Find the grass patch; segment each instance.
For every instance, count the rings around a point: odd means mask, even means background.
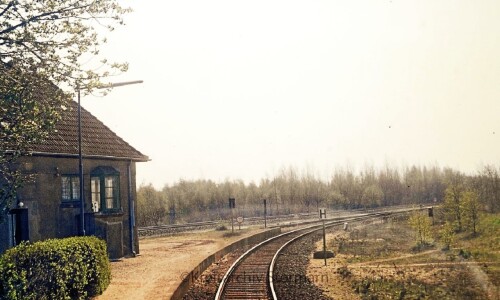
[[[465,259],[472,259],[477,262],[479,262],[482,269],[488,276],[489,280],[496,286],[500,286],[500,265],[498,264],[500,261],[500,214],[483,214],[480,222],[478,234],[474,237],[468,232],[457,234],[456,238],[455,247],[458,251],[458,255]]]
[[[349,255],[348,262],[353,263],[365,262],[378,259],[385,259],[398,256],[408,251],[414,244],[414,239],[411,229],[406,225],[407,221],[403,219],[396,219],[385,222],[380,221],[377,224],[369,225],[363,228],[351,230],[347,238],[343,237],[336,237],[329,243],[329,248],[337,249],[338,253]]]
[[[366,278],[352,283],[352,287],[355,293],[359,295],[361,299],[365,300],[380,299],[465,299],[485,299],[486,295],[472,288],[467,284],[458,284],[469,279],[465,273],[460,273],[459,280],[452,282],[451,286],[447,286],[432,284],[415,278],[411,276],[404,278],[395,279],[375,278]]]
[[[226,238],[229,237],[239,236],[248,232],[250,231],[247,229],[240,229],[242,230],[235,229],[234,232],[230,231],[230,230],[223,232],[222,237]]]
[[[411,251],[414,253],[422,252],[425,251],[435,249],[435,245],[430,243],[425,242],[423,243],[419,243],[412,247],[411,246]]]
[[[222,223],[221,223],[217,225],[215,229],[217,231],[226,231],[228,229],[226,225]]]
[[[352,228],[348,234],[334,239],[330,243],[330,248],[341,254],[343,260],[336,261],[343,267],[337,267],[335,271],[344,283],[349,285],[353,292],[363,299],[486,299],[487,295],[470,270],[463,262],[479,261],[483,263],[482,268],[496,286],[500,286],[499,277],[499,251],[500,247],[499,238],[500,220],[498,216],[490,215],[483,218],[478,235],[474,236],[465,233],[456,235],[450,250],[443,251],[439,240],[441,227],[440,223],[436,222],[431,228],[430,243],[417,245],[414,231],[410,226],[407,219],[403,218]]]

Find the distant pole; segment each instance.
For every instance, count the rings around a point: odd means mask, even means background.
[[[432,206],[428,208],[428,214],[430,218],[431,216],[432,220],[432,225],[434,225],[434,219],[433,206]]]
[[[170,209],[169,213],[170,219],[170,224],[175,224],[175,217],[176,213],[175,210],[175,206],[172,206]]]
[[[79,154],[78,152],[79,166],[79,181],[80,213],[80,235],[85,237],[85,230],[84,201],[84,184],[83,169],[82,146],[82,141],[81,118],[81,97],[80,88],[81,87],[77,86],[78,100],[78,148]]]
[[[235,207],[235,198],[229,198],[229,205],[231,212],[231,223],[232,233],[234,233],[234,215],[233,210]]]
[[[327,266],[326,251],[326,240],[325,223],[325,219],[323,219],[323,250],[324,262],[325,266]]]
[[[265,228],[267,228],[267,203],[266,199],[263,200],[264,208],[264,214]]]
[[[326,233],[325,226],[326,212],[326,208],[321,208],[319,209],[320,219],[322,219],[323,231],[323,250],[324,262],[325,266],[327,266],[326,253]]]

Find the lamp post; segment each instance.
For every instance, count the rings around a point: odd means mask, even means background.
[[[80,202],[80,235],[85,237],[85,220],[84,211],[85,213],[84,204],[85,204],[84,195],[83,159],[82,154],[82,140],[81,107],[80,100],[81,102],[80,88],[77,84],[78,112],[78,148],[79,170],[79,180],[80,188],[79,192]],[[97,87],[97,89],[104,89],[117,87],[127,85],[143,83],[142,79],[135,81],[122,82],[114,83],[110,83],[102,85]]]

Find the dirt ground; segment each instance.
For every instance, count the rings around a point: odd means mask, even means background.
[[[190,233],[166,237],[149,238],[140,240],[140,255],[133,258],[127,258],[111,263],[112,280],[109,286],[103,294],[95,299],[102,300],[118,299],[122,300],[131,299],[143,299],[148,300],[169,299],[187,272],[189,272],[206,257],[227,245],[242,238],[262,231],[262,229],[250,229],[234,230],[238,235],[227,237],[227,231],[210,231]]]
[[[363,238],[357,239],[358,235],[346,232],[329,233],[326,239],[338,244],[341,240],[350,242],[346,243],[350,249],[345,253],[338,253],[338,248],[333,250],[337,253],[335,258],[327,260],[328,266],[324,266],[324,260],[311,260],[308,270],[308,277],[330,297],[334,299],[370,299],[370,294],[377,299],[402,299],[407,297],[411,299],[498,299],[498,288],[493,286],[474,261],[456,260],[451,261],[441,250],[436,248],[415,252],[409,251],[412,243],[405,242],[408,237],[408,229],[400,224],[394,227],[386,224],[372,224],[367,226],[360,226],[355,229],[361,232],[365,231],[365,235],[359,234]],[[322,249],[322,241],[316,244],[317,250]],[[357,251],[352,250],[357,247]]]
[[[360,297],[354,293],[349,283],[344,280],[341,275],[336,272],[337,268],[341,267],[345,261],[345,258],[342,258],[341,254],[337,254],[335,259],[327,259],[327,266],[324,265],[324,259],[318,259],[310,260],[310,264],[308,268],[307,275],[315,284],[323,290],[325,294],[335,299],[354,299],[352,300],[360,299]],[[338,233],[330,234],[326,235],[327,240],[332,240],[337,237],[345,237],[348,235],[342,231]],[[322,250],[323,244],[321,240],[316,243],[316,248],[318,251]]]

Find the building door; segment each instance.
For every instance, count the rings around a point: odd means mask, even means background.
[[[85,213],[84,216],[84,221],[85,235],[95,235],[95,220],[94,213]],[[81,225],[80,214],[79,214],[75,216],[75,219],[77,223],[77,227],[79,234],[81,231]]]
[[[12,209],[8,212],[11,216],[12,230],[12,235],[13,247],[19,244],[23,241],[29,241],[29,227],[28,212],[28,208],[15,208],[17,209]]]

